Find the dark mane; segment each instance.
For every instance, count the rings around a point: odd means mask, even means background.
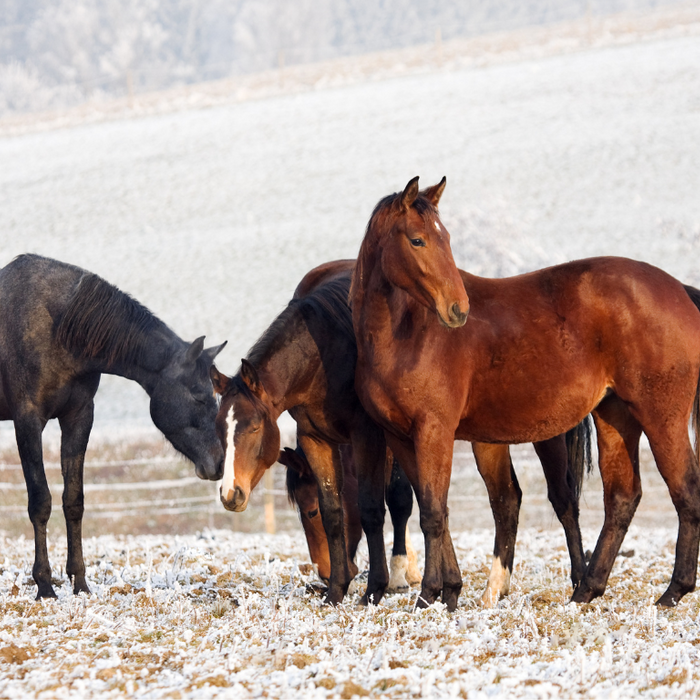
[[[248,353],[247,358],[255,367],[266,358],[280,350],[293,339],[289,329],[297,324],[300,319],[306,320],[313,315],[323,318],[337,331],[346,336],[354,345],[355,341],[351,313],[348,302],[349,278],[333,279],[299,299],[293,299],[256,342]]]
[[[97,359],[105,361],[108,366],[137,363],[149,343],[149,334],[156,330],[167,329],[164,323],[133,298],[94,274],[85,272],[80,279],[66,309],[57,324],[55,334],[57,341],[78,357],[85,359]]]

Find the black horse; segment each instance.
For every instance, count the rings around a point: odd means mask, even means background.
[[[58,418],[61,430],[61,464],[64,483],[63,508],[67,529],[67,570],[75,592],[90,592],[85,579],[81,529],[84,509],[83,462],[93,421],[94,399],[102,373],[116,374],[138,382],[150,396],[151,419],[178,451],[194,462],[198,477],[213,480],[221,477],[224,453],[214,428],[217,406],[208,372],[215,357],[224,346],[203,350],[203,336],[188,345],[140,303],[94,274],[68,264],[34,255],[22,255],[0,270],[0,419],[14,421],[18,449],[28,492],[28,509],[35,535],[34,579],[38,587],[37,598],[54,597],[45,533],[51,510],[51,497],[43,466],[41,434],[49,419]]]

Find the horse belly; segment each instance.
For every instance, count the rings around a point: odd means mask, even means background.
[[[591,412],[607,393],[608,385],[601,373],[595,371],[590,377],[572,376],[568,382],[558,375],[559,381],[546,383],[540,381],[536,386],[524,382],[519,386],[510,385],[499,391],[492,389],[485,393],[477,387],[473,387],[467,403],[468,409],[460,421],[456,435],[457,439],[483,442],[512,444],[534,442],[551,438],[564,433],[578,424]]]

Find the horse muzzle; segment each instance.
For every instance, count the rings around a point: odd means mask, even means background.
[[[245,510],[247,506],[248,498],[247,494],[237,485],[233,490],[229,490],[228,494],[224,495],[223,490],[220,488],[220,499],[225,509],[234,512],[241,512]]]
[[[223,455],[218,459],[213,459],[195,463],[195,471],[198,478],[205,480],[215,481],[221,478],[223,474],[224,459]]]
[[[442,314],[438,314],[439,319],[442,324],[448,328],[458,328],[464,326],[467,320],[469,312],[469,307],[464,312],[456,301],[447,311],[446,317]]]

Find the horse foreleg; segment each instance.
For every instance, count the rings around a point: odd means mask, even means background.
[[[84,458],[93,421],[93,404],[91,400],[79,410],[59,419],[62,433],[61,450],[61,465],[64,484],[63,499],[63,509],[67,532],[67,555],[66,572],[73,585],[74,593],[90,593],[85,577],[86,572],[82,548],[82,521],[84,513],[84,495],[83,482]]]
[[[396,459],[392,459],[392,465],[391,474],[386,489],[386,503],[391,517],[394,533],[388,590],[393,591],[406,591],[409,587],[408,575],[409,567],[406,538],[407,534],[407,524],[412,512],[413,498],[413,492],[409,481]]]
[[[345,539],[343,509],[341,497],[343,480],[342,467],[337,446],[303,435],[298,435],[298,441],[307,458],[318,485],[320,511],[324,528],[328,541],[331,569],[328,587],[324,602],[334,604],[342,602],[351,580],[347,557],[347,551]]]
[[[472,446],[477,466],[487,489],[495,526],[495,535],[493,561],[486,589],[481,598],[482,605],[492,607],[503,597],[509,593],[514,557],[514,552],[522,494],[511,461],[508,445],[487,444],[474,442]]]
[[[37,599],[57,596],[51,582],[51,571],[47,548],[47,525],[51,512],[51,496],[46,477],[43,462],[41,436],[45,423],[33,415],[14,419],[15,434],[28,494],[28,513],[34,530],[35,556],[32,573],[38,588]]]
[[[367,419],[362,428],[353,435],[353,447],[358,473],[358,502],[362,527],[367,540],[369,557],[369,574],[366,592],[361,600],[361,604],[378,604],[386,591],[389,581],[384,540],[384,530],[385,508],[384,501],[385,479],[385,469],[387,457],[386,445],[383,431]]]
[[[577,492],[574,476],[571,472],[565,434],[546,441],[532,443],[540,460],[547,483],[548,497],[564,530],[571,563],[571,578],[574,591],[579,586],[586,570],[586,566],[579,523],[579,510]]]
[[[420,430],[416,437],[415,447],[390,437],[390,446],[412,484],[420,509],[420,520],[425,542],[425,568],[420,595],[417,602],[418,607],[429,607],[441,594],[443,602],[450,612],[456,608],[462,585],[461,574],[454,551],[447,521],[447,497],[452,465],[453,433],[445,433],[444,426],[433,423]]]
[[[641,497],[641,483],[639,475],[639,461],[638,448],[641,428],[624,403],[615,396],[610,396],[601,402],[593,413],[598,439],[600,471],[603,484],[605,514],[604,523],[594,551],[580,586],[574,591],[571,601],[581,603],[587,603],[604,593],[613,564]]]

